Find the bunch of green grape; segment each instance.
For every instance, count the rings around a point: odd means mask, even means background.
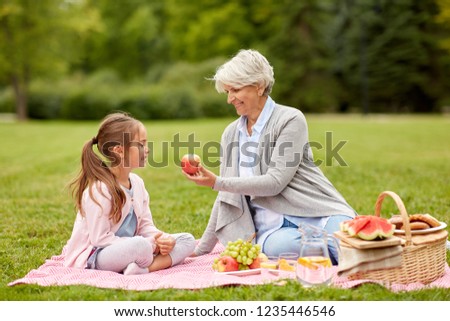
[[[231,241],[228,242],[226,247],[224,251],[219,255],[222,256],[227,255],[233,257],[239,264],[239,270],[247,270],[252,263],[259,255],[261,251],[261,246],[258,244],[253,244],[249,241],[245,241],[241,239],[239,239],[233,242]]]

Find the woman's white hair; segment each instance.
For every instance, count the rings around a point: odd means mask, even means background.
[[[220,93],[226,93],[224,86],[227,85],[236,88],[241,88],[250,85],[256,85],[264,87],[264,95],[268,95],[271,93],[274,82],[275,82],[273,68],[265,57],[256,50],[249,49],[247,50],[241,50],[231,59],[222,65],[217,69],[216,73],[212,79],[215,81],[215,88]]]

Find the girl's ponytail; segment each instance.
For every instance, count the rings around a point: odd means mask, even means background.
[[[108,146],[119,144],[123,144],[123,139],[124,133],[130,133],[134,136],[140,123],[130,116],[118,113],[116,113],[106,117],[100,127],[98,135],[94,137],[85,143],[82,150],[81,163],[81,168],[79,174],[69,185],[76,204],[76,209],[80,211],[81,215],[85,216],[82,206],[83,193],[88,187],[90,196],[100,207],[100,205],[93,195],[92,190],[93,185],[101,182],[105,184],[111,196],[111,207],[110,218],[116,223],[120,221],[122,208],[126,200],[125,194],[108,165],[94,150],[94,145],[97,145],[99,152],[114,164],[121,161],[108,150]],[[100,194],[105,195],[98,185]]]

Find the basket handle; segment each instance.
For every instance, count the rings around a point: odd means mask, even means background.
[[[411,237],[412,239],[409,217],[405,207],[404,204],[399,196],[395,193],[391,191],[383,191],[378,197],[375,206],[375,214],[376,216],[380,216],[381,209],[382,203],[384,199],[386,196],[390,196],[395,202],[399,210],[403,221],[403,225],[405,232],[406,242],[406,246],[410,246],[411,244]]]

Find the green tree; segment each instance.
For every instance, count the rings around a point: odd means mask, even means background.
[[[253,33],[253,27],[247,17],[247,9],[241,5],[241,1],[203,0],[195,1],[167,0],[167,13],[168,17],[167,28],[167,33],[169,38],[171,57],[175,60],[197,61],[209,59],[216,56],[226,55],[230,55],[242,47],[248,45],[248,41]]]
[[[122,76],[127,78],[141,76],[145,74],[149,69],[159,63],[168,62],[167,41],[164,34],[165,20],[165,1],[134,0],[120,1],[98,0],[85,0],[81,5],[87,10],[97,10],[99,21],[99,28],[81,40],[80,60],[72,69],[81,70],[86,73],[90,73],[100,69],[113,69]]]
[[[27,118],[28,87],[31,80],[40,76],[53,77],[64,73],[67,69],[70,61],[75,58],[75,51],[73,46],[76,42],[75,36],[83,31],[79,22],[78,17],[72,9],[71,5],[68,1],[58,0],[42,0],[38,1],[28,0],[4,0],[0,6],[0,75],[3,77],[2,81],[9,83],[14,91],[16,106],[16,112],[19,119],[23,120]]]
[[[281,99],[283,103],[295,106],[309,112],[317,112],[331,110],[336,104],[336,85],[330,72],[330,55],[324,41],[325,37],[324,28],[329,22],[329,14],[326,6],[329,1],[306,0],[302,1],[290,0],[279,1],[279,5],[273,15],[278,18],[279,25],[274,30],[272,37],[268,40],[269,54],[273,62],[277,81],[274,90],[274,94]]]
[[[364,111],[404,111],[427,112],[434,110],[437,99],[443,90],[442,83],[443,74],[439,58],[442,54],[437,46],[435,16],[437,12],[435,1],[431,0],[418,1],[410,0],[389,1],[385,0],[372,0],[356,1],[348,0],[337,2],[335,21],[330,32],[335,64],[334,69],[339,80],[346,89],[348,99],[345,103],[363,106]]]
[[[440,43],[442,47],[446,49],[449,53],[450,51],[450,32],[449,34],[450,28],[450,0],[436,0],[436,2],[439,8],[439,13],[436,18],[436,22],[446,31],[446,36],[441,39]]]
[[[275,15],[275,10],[279,5],[278,1],[268,0],[253,1],[249,0],[234,0],[230,1],[216,0],[200,0],[196,1],[168,0],[166,9],[168,21],[166,27],[166,31],[170,44],[171,57],[175,60],[197,61],[206,60],[220,56],[228,57],[245,48],[264,48],[268,38],[276,33],[280,17]]]

